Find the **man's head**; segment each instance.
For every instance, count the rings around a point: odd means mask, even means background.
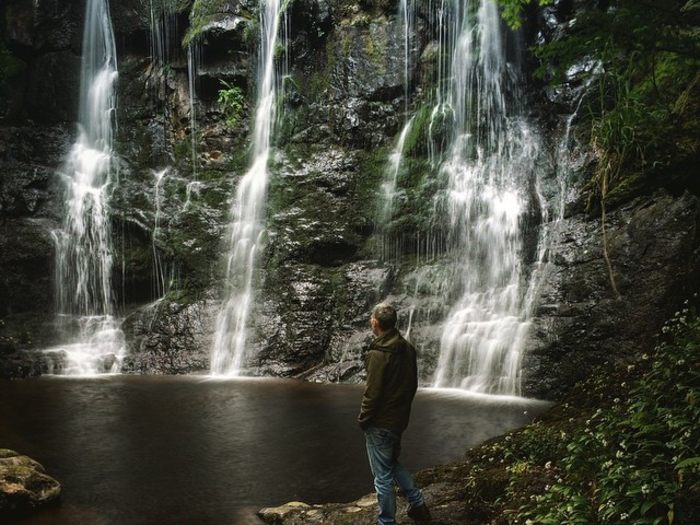
[[[374,333],[377,334],[385,332],[395,327],[397,320],[397,313],[395,308],[391,305],[387,303],[380,303],[373,308],[370,322]]]

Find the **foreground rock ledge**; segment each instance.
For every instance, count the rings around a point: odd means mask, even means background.
[[[43,466],[34,460],[9,449],[0,449],[0,522],[32,513],[59,500],[61,492],[61,487],[58,481],[47,475]]]
[[[301,525],[313,523],[339,525],[375,525],[377,518],[377,506],[376,497],[373,492],[354,502],[342,504],[338,503],[317,505],[310,505],[299,502],[291,502],[278,507],[261,509],[258,514],[264,523],[271,525]],[[426,470],[416,475],[416,479],[423,492],[432,514],[431,525],[464,525],[470,522],[468,510],[464,500],[464,482],[457,478],[446,481],[438,481],[446,472],[458,466],[454,464]],[[407,506],[400,496],[397,500],[397,524],[409,524],[415,523],[406,515]]]

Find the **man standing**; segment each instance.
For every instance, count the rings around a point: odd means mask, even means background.
[[[371,344],[366,359],[367,379],[358,420],[361,429],[365,432],[368,457],[373,474],[379,507],[378,524],[383,525],[395,524],[396,502],[394,486],[395,481],[409,504],[408,516],[418,522],[430,521],[430,514],[421,492],[415,485],[411,474],[398,460],[402,434],[408,425],[412,401],[417,389],[417,374],[416,353],[414,347],[404,339],[396,328],[397,314],[393,306],[382,302],[373,308],[370,323],[376,337]]]

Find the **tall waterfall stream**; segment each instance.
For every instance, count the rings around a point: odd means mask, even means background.
[[[247,323],[254,295],[254,277],[264,233],[262,224],[269,176],[268,163],[270,157],[271,139],[276,113],[275,108],[279,77],[275,63],[282,6],[281,0],[268,0],[261,11],[260,18],[262,37],[262,49],[260,54],[259,89],[255,118],[253,144],[253,163],[249,170],[238,183],[233,211],[226,270],[225,293],[226,297],[217,319],[211,364],[211,373],[215,375],[240,375],[247,364]]]
[[[481,393],[519,395],[521,358],[539,276],[536,271],[529,272],[524,263],[523,218],[529,213],[546,214],[539,198],[536,164],[541,153],[540,138],[526,118],[519,91],[519,65],[506,57],[506,30],[493,0],[481,0],[471,2],[455,2],[438,10],[435,22],[441,26],[436,90],[432,95],[431,130],[447,128],[447,139],[441,144],[429,144],[436,177],[441,186],[432,203],[433,223],[446,225],[435,231],[435,240],[424,243],[428,247],[445,243],[444,254],[425,248],[417,264],[440,260],[442,278],[431,286],[444,292],[449,311],[443,323],[437,367],[433,379],[433,386],[459,388]],[[397,183],[406,133],[413,122],[410,118],[401,133],[388,165],[379,225],[383,258],[391,263],[401,249],[400,232],[394,238],[381,227],[392,214],[392,201],[400,190]],[[421,315],[430,316],[418,307],[412,309],[408,332]],[[409,62],[409,47],[406,43],[405,62]]]
[[[65,355],[65,368],[62,373],[83,375],[108,371],[117,372],[125,352],[125,341],[114,315],[112,276],[114,252],[111,238],[109,197],[115,180],[115,167],[113,163],[113,133],[115,105],[115,83],[117,78],[115,41],[108,6],[106,0],[88,0],[86,8],[80,90],[79,133],[65,163],[61,176],[65,184],[66,206],[63,228],[54,232],[57,256],[56,267],[56,281],[58,309],[70,343],[48,350]]]

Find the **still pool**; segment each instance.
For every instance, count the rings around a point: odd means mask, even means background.
[[[10,448],[37,460],[63,485],[62,504],[18,523],[27,525],[242,525],[258,523],[257,510],[295,500],[309,503],[350,502],[374,490],[365,454],[364,437],[356,422],[363,387],[356,385],[324,385],[277,379],[214,379],[202,376],[136,376],[116,375],[86,378],[48,377],[19,381],[0,381],[0,448]],[[403,440],[402,461],[412,472],[461,457],[469,447],[508,430],[525,425],[549,405],[540,401],[486,396],[475,397],[456,390],[420,389],[414,403],[411,422]]]

